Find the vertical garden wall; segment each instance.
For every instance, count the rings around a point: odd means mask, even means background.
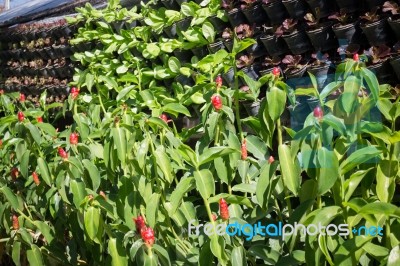
[[[19,265],[230,265],[372,265],[377,264],[398,265],[400,254],[399,164],[400,154],[398,66],[398,1],[308,1],[294,0],[272,1],[157,1],[130,3],[134,8],[124,8],[115,0],[103,8],[95,8],[89,4],[77,8],[75,15],[19,25],[2,30],[2,87],[0,91],[0,232],[5,261]],[[308,230],[290,228],[299,223]],[[57,104],[49,104],[49,97],[57,98]]]

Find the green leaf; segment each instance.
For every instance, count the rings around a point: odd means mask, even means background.
[[[345,80],[344,87],[344,92],[341,96],[342,106],[345,112],[348,114],[352,113],[355,108],[355,104],[358,103],[358,93],[361,86],[361,82],[360,79],[355,76],[350,76]]]
[[[44,222],[40,221],[34,221],[34,225],[39,229],[41,233],[45,238],[45,240],[49,243],[51,243],[53,240],[55,235],[54,232],[51,227]]]
[[[372,71],[365,67],[362,67],[361,70],[362,77],[363,77],[367,84],[369,89],[372,93],[373,98],[375,103],[378,102],[379,96],[379,84],[378,80],[376,76]]]
[[[91,179],[92,183],[92,189],[95,191],[97,191],[100,186],[101,183],[101,179],[100,174],[95,164],[90,161],[86,159],[85,158],[82,162],[84,166],[87,170]]]
[[[89,92],[91,92],[91,90],[94,84],[94,75],[90,74],[92,73],[87,73],[85,79],[86,86]]]
[[[136,256],[137,252],[142,246],[144,244],[142,239],[139,239],[135,241],[132,245],[130,249],[130,256],[131,260],[134,260]]]
[[[23,211],[23,202],[18,200],[17,196],[14,193],[9,187],[5,186],[3,186],[0,190],[4,195],[7,199],[11,206],[14,210],[18,210]]]
[[[181,67],[180,61],[175,57],[170,57],[168,60],[168,66],[170,70],[174,73],[178,74]]]
[[[202,26],[202,32],[205,38],[206,38],[209,43],[213,43],[215,38],[215,31],[213,25],[209,22],[204,22]]]
[[[52,137],[55,137],[57,134],[56,130],[51,124],[45,123],[37,123],[36,126],[42,130],[47,134],[48,134]]]
[[[182,179],[178,184],[175,189],[171,194],[169,201],[171,202],[171,207],[168,211],[170,212],[168,213],[174,214],[176,211],[183,197],[186,193],[194,188],[194,178],[192,177],[187,177],[189,178]]]
[[[265,245],[252,245],[248,250],[249,255],[260,258],[266,262],[270,265],[276,265],[280,257],[281,256],[279,252]]]
[[[374,169],[372,168],[367,169],[369,170],[360,170],[351,175],[350,178],[345,181],[344,185],[345,197],[344,196],[345,201],[349,201],[349,200],[356,189],[359,185],[362,180],[370,170]]]
[[[228,154],[230,154],[234,152],[239,152],[238,150],[226,147],[211,147],[213,148],[206,149],[199,157],[199,165],[202,165],[211,161],[219,157],[222,157]]]
[[[230,259],[232,263],[232,266],[239,266],[246,265],[246,258],[244,248],[240,246],[237,246],[232,249],[231,257]]]
[[[154,193],[149,197],[149,201],[146,204],[146,217],[148,224],[149,222],[150,227],[154,228],[157,219],[156,218],[157,212],[159,205],[160,194]]]
[[[117,239],[115,238],[111,238],[108,243],[108,251],[112,258],[112,266],[126,266],[128,265],[128,261],[125,249],[122,245],[122,241],[117,241]]]
[[[295,195],[297,195],[300,187],[300,167],[297,160],[296,159],[296,163],[291,156],[291,151],[290,147],[284,144],[280,145],[279,144],[278,151],[279,157],[280,167],[282,174],[284,183],[287,188]]]
[[[374,158],[380,154],[381,154],[381,151],[379,150],[374,146],[369,146],[358,150],[353,153],[344,161],[340,164],[340,175],[344,175],[345,174],[356,167],[356,166],[368,161]]]
[[[165,250],[162,246],[155,244],[152,247],[158,255],[162,263],[160,264],[165,265],[166,265],[170,266],[171,264],[170,260],[169,255],[166,249]]]
[[[391,251],[390,252],[387,263],[387,266],[393,266],[400,265],[400,246],[398,245],[394,247],[393,247]]]
[[[216,234],[213,234],[211,237],[210,247],[211,251],[215,257],[219,258],[218,259],[223,265],[226,264],[225,244],[225,241],[223,237]]]
[[[110,77],[106,76],[99,76],[99,80],[103,82],[104,82],[105,85],[110,89],[117,89],[118,87],[118,85],[116,81]]]
[[[395,186],[396,186],[395,182],[396,176],[398,172],[398,162],[394,162],[389,160],[383,160],[379,162],[377,169],[376,178],[377,185],[376,183],[376,194],[381,202],[391,202],[395,192]]]
[[[161,170],[163,174],[165,179],[168,183],[172,183],[174,178],[172,173],[172,169],[171,164],[169,158],[171,158],[167,155],[162,147],[158,147],[154,154],[156,158],[156,161],[158,166]]]
[[[346,135],[346,127],[343,120],[338,118],[330,113],[325,115],[324,116],[322,122],[327,124],[330,126],[342,135]]]
[[[14,262],[16,266],[20,266],[21,265],[20,260],[21,256],[21,242],[17,241],[14,241],[12,247],[12,256],[13,262]]]
[[[319,225],[319,223],[323,226],[327,226],[332,220],[342,212],[341,207],[337,206],[330,206],[328,207],[323,207],[322,209],[318,209],[310,213],[306,218],[305,225],[313,224],[315,225]],[[310,244],[316,239],[317,235],[316,234],[314,235],[309,235],[309,239],[308,239]]]
[[[23,177],[27,178],[29,174],[28,175],[29,165],[29,160],[30,152],[28,149],[23,155],[21,159],[21,162],[20,167],[21,173]]]
[[[179,113],[183,114],[189,117],[191,117],[191,115],[189,111],[186,107],[179,103],[170,103],[168,104],[167,104],[162,108],[164,112],[170,113],[171,114],[175,114],[173,115],[178,116]]]
[[[326,149],[327,148],[323,147],[318,150],[317,165],[319,171],[318,182],[318,194],[321,195],[325,194],[335,183],[339,176],[339,163],[337,158],[334,152]]]
[[[70,188],[73,195],[73,201],[75,205],[76,208],[80,208],[80,205],[86,195],[85,186],[83,182],[78,180],[71,180],[70,183]]]
[[[101,216],[100,209],[96,208],[90,205],[84,213],[84,217],[85,231],[91,240],[94,240],[96,237],[99,229]]]
[[[275,121],[281,116],[284,111],[286,104],[286,93],[282,90],[274,86],[274,87],[271,88],[269,92],[267,92],[267,96],[268,108],[269,114],[272,120]]]
[[[206,169],[201,169],[203,170],[198,170],[194,172],[194,176],[196,183],[196,187],[199,192],[204,199],[208,199],[211,195],[215,194],[215,186],[214,179],[210,170]]]
[[[27,123],[26,126],[35,142],[39,145],[41,144],[41,136],[40,132],[37,127],[30,123]]]
[[[359,213],[362,214],[385,215],[388,216],[400,217],[400,208],[394,205],[389,203],[379,202],[372,202],[374,203],[369,203],[365,205],[360,209]]]
[[[37,266],[44,265],[42,255],[40,250],[39,247],[34,244],[31,244],[31,247],[26,251],[29,264]]]
[[[117,153],[118,157],[121,162],[123,167],[125,166],[126,156],[127,152],[126,151],[127,142],[126,144],[125,129],[123,128],[120,127],[116,128],[112,128],[111,131],[113,138],[114,141],[117,149]]]

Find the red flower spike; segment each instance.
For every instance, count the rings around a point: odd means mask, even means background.
[[[357,61],[358,63],[359,59],[359,53],[358,55],[357,53],[353,55],[353,60]]]
[[[218,217],[215,213],[212,213],[212,217],[213,221],[216,221]]]
[[[279,77],[280,75],[280,69],[278,67],[274,67],[272,71],[272,73],[275,77]]]
[[[135,221],[136,229],[137,233],[139,233],[143,230],[146,229],[145,221],[143,217],[144,216],[139,215],[137,218],[133,218],[134,223]]]
[[[19,170],[16,168],[12,168],[11,171],[11,176],[13,181],[16,181],[16,179],[19,175]]]
[[[23,121],[25,117],[23,113],[24,112],[19,111],[17,115],[19,121],[22,122]]]
[[[18,230],[20,228],[19,223],[18,216],[15,214],[13,214],[12,219],[13,228],[14,230]]]
[[[228,205],[224,198],[223,200],[222,197],[219,201],[219,203],[220,215],[223,220],[228,220],[229,218],[229,214]]]
[[[169,117],[165,114],[162,114],[162,116],[161,114],[159,118],[163,120],[167,123],[171,122],[172,120],[167,118]]]
[[[319,120],[321,120],[323,117],[323,111],[321,107],[320,106],[316,106],[318,107],[315,107],[313,113],[314,117],[318,119]]]
[[[3,95],[4,94],[4,90],[2,88],[0,91],[0,95]]]
[[[19,101],[21,102],[25,102],[26,98],[26,96],[24,94],[20,93]]]
[[[268,160],[269,164],[272,164],[275,160],[273,156],[270,156]]]
[[[223,82],[221,75],[218,75],[215,80],[217,88],[220,88],[222,86]]]
[[[241,158],[242,160],[246,160],[248,155],[247,152],[247,150],[246,139],[243,139],[241,146]]]
[[[63,148],[59,147],[58,149],[58,153],[61,158],[66,159],[68,158],[68,154],[67,153]]]
[[[213,106],[216,111],[220,111],[221,110],[223,106],[222,99],[220,95],[216,94],[211,97],[211,101]]]
[[[152,228],[150,227],[148,227],[141,231],[141,236],[143,240],[148,247],[150,247],[154,244],[155,240],[154,232]]]
[[[69,138],[71,146],[72,145],[76,145],[78,144],[79,134],[78,134],[74,132],[72,133],[71,133]]]
[[[76,99],[79,95],[79,89],[75,87],[72,87],[70,91],[70,93],[72,97],[72,99]]]
[[[38,123],[43,123],[43,118],[42,117],[38,117],[37,120]]]
[[[35,172],[33,172],[32,175],[34,183],[38,186],[40,185],[40,182],[38,174]]]
[[[3,143],[3,142],[0,138],[0,149],[2,147]]]

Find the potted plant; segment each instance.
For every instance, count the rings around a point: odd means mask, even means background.
[[[271,25],[280,25],[285,19],[289,17],[289,15],[285,7],[282,2],[282,0],[263,0],[262,2],[262,6],[267,14],[268,17],[270,21]]]
[[[340,10],[342,10],[347,13],[349,13],[357,11],[361,8],[360,2],[357,0],[336,0],[337,5],[338,5]]]
[[[395,84],[395,77],[389,60],[391,53],[391,48],[385,45],[381,45],[377,47],[372,47],[367,51],[365,53],[370,60],[367,68],[374,72],[377,77],[379,82],[383,84]]]
[[[382,5],[385,1],[386,0],[365,0],[367,4],[367,7],[370,11],[371,10],[377,7]]]
[[[282,2],[285,6],[289,14],[292,19],[299,19],[303,18],[305,14],[309,12],[309,7],[306,2],[305,0],[282,0]]]
[[[253,64],[255,58],[251,55],[241,55],[236,61],[236,66],[238,69],[242,69],[242,71],[254,80],[257,80],[259,76],[257,72],[259,67],[257,65]]]
[[[243,13],[251,25],[255,24],[258,25],[267,24],[268,22],[268,18],[262,6],[259,1],[260,0],[240,0],[241,3],[240,8],[241,8]]]
[[[388,19],[389,24],[392,29],[395,33],[398,40],[400,39],[400,7],[396,2],[392,1],[386,1],[382,7],[382,11],[385,12],[390,12],[393,16]]]
[[[293,19],[286,19],[282,24],[282,25],[277,28],[274,34],[278,37],[282,36],[291,52],[294,54],[301,54],[311,50],[312,46],[308,37],[305,31],[297,27],[298,25],[298,21]]]
[[[390,64],[391,64],[393,69],[395,72],[398,79],[399,81],[400,79],[400,42],[399,42],[395,44],[393,48],[394,54],[390,60]]]
[[[319,23],[320,18],[319,15],[317,20],[312,13],[307,13],[304,18],[308,26],[307,34],[310,39],[312,44],[316,51],[327,51],[337,46],[337,41],[334,33],[332,29],[332,22]]]
[[[271,73],[274,68],[280,68],[279,66],[281,65],[282,61],[278,56],[270,57],[267,56],[261,64],[263,68],[260,72],[259,71],[261,77]]]
[[[308,4],[311,8],[311,10],[315,17],[325,18],[327,17],[334,12],[336,8],[335,6],[335,2],[330,0],[306,0]]]
[[[316,77],[318,88],[318,90],[322,90],[325,86],[327,84],[331,82],[332,81],[330,77],[334,75],[331,75],[332,65],[331,61],[329,59],[329,54],[325,53],[325,54],[318,52],[312,54],[313,61],[311,62],[307,68],[307,71],[311,73]]]
[[[386,43],[390,41],[391,39],[389,26],[386,18],[382,18],[378,13],[378,8],[374,8],[373,11],[365,13],[365,15],[361,16],[362,22],[361,27],[369,42],[373,46],[378,46]]]
[[[295,78],[299,78],[303,77],[308,65],[308,62],[300,55],[287,55],[283,58],[282,63],[287,67],[284,69],[284,73],[287,79]]]
[[[361,38],[362,32],[359,23],[353,15],[348,13],[343,9],[341,9],[340,12],[331,15],[328,18],[338,22],[332,26],[332,28],[335,34],[340,46],[347,45],[353,43],[359,43]]]
[[[232,27],[235,27],[241,24],[243,24],[247,23],[246,17],[245,16],[242,11],[239,7],[239,2],[234,0],[222,0],[221,5],[221,6],[225,11],[227,14],[228,19]]]

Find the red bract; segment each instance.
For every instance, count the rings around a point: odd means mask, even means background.
[[[11,176],[14,182],[16,179],[19,175],[19,170],[16,168],[12,168],[11,171]]]
[[[71,146],[72,145],[77,145],[78,143],[79,136],[78,134],[74,132],[73,134],[72,132],[69,138]]]
[[[70,93],[72,97],[72,99],[76,99],[78,97],[79,93],[79,89],[75,87],[72,87]]]
[[[25,117],[24,116],[23,112],[19,111],[17,117],[18,115],[18,119],[21,123],[23,121]]]
[[[241,146],[241,158],[242,160],[246,160],[248,155],[247,152],[247,150],[246,139],[243,139]]]
[[[148,227],[141,231],[141,236],[146,245],[150,247],[154,244],[155,240],[154,232],[152,228],[150,227]]]
[[[58,153],[61,158],[66,159],[68,158],[68,154],[67,153],[63,148],[59,147],[58,149]]]
[[[37,120],[38,123],[43,123],[43,118],[42,117],[38,117]]]
[[[144,216],[139,215],[137,218],[133,218],[134,223],[135,221],[136,229],[137,233],[139,233],[143,230],[146,229],[145,221],[143,217]]]
[[[38,186],[40,185],[40,182],[38,174],[35,172],[33,172],[32,175],[34,183]]]
[[[353,55],[353,60],[358,61],[359,61],[359,53],[358,55],[357,53]]]
[[[220,88],[222,85],[223,81],[221,76],[219,75],[218,75],[215,80],[217,88]]]
[[[318,107],[315,107],[313,113],[314,117],[318,119],[319,120],[321,120],[323,117],[323,111],[321,107],[320,106],[316,106]]]
[[[24,94],[20,93],[19,101],[21,102],[25,102],[26,98]]]
[[[212,213],[212,217],[213,221],[216,221],[218,217],[215,213]]]
[[[19,223],[18,216],[15,214],[13,214],[12,219],[13,228],[14,230],[18,230],[20,228]]]
[[[3,143],[3,142],[0,138],[0,149],[2,147]]]
[[[278,67],[274,67],[272,71],[272,74],[277,77],[280,75],[280,69]]]
[[[219,202],[220,215],[223,220],[228,220],[229,218],[229,213],[228,206],[227,202],[223,199],[220,199]]]
[[[275,160],[273,156],[270,156],[268,160],[269,164],[272,164]]]
[[[2,88],[0,91],[0,95],[4,94],[4,90]]]
[[[223,106],[222,99],[220,95],[216,94],[211,97],[211,100],[212,104],[216,111],[220,111],[221,110]]]
[[[163,114],[159,116],[161,117],[158,118],[160,118],[166,122],[167,123],[171,122],[172,120],[167,118],[169,117],[165,114]]]

